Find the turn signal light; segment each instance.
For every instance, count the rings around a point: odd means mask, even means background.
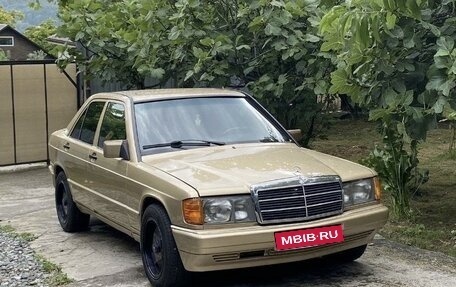
[[[203,225],[204,221],[202,203],[201,199],[197,198],[190,198],[192,199],[187,199],[183,201],[183,214],[185,222],[189,224],[199,225]]]
[[[382,188],[381,183],[379,177],[374,177],[374,181],[375,195],[375,199],[378,201],[380,201],[382,196]]]

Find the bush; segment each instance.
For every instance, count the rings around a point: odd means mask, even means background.
[[[373,168],[377,171],[383,182],[384,190],[390,194],[392,202],[391,209],[393,216],[400,218],[410,216],[411,212],[409,204],[409,200],[418,190],[421,185],[427,182],[429,178],[429,174],[428,170],[422,170],[418,168],[419,161],[417,157],[418,153],[417,146],[419,141],[411,140],[409,147],[409,151],[405,150],[402,135],[398,134],[396,130],[385,124],[382,127],[383,140],[384,146],[380,147],[377,146],[362,163]]]

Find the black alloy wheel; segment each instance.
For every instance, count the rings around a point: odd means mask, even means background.
[[[75,232],[84,230],[88,227],[90,219],[90,215],[82,213],[78,208],[74,202],[72,197],[71,192],[66,176],[64,172],[60,172],[56,177],[55,192],[55,200],[57,215],[60,224],[63,230],[67,232]]]
[[[160,205],[152,204],[146,208],[142,217],[141,230],[141,239],[140,241],[142,258],[145,272],[149,280],[154,287],[183,286],[189,283],[189,272],[185,270],[183,265],[172,233],[170,220],[165,210]]]
[[[146,227],[149,234],[146,238],[145,246],[144,247],[146,266],[148,269],[148,273],[150,273],[154,279],[158,279],[161,275],[163,270],[163,239],[160,230],[154,222],[149,222]]]

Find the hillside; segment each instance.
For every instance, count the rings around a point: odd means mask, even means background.
[[[38,25],[44,21],[50,19],[55,19],[57,22],[57,4],[53,3],[49,3],[46,1],[41,1],[42,8],[39,10],[33,10],[28,6],[29,0],[0,0],[0,5],[6,10],[16,10],[21,11],[25,15],[24,19],[17,24],[15,28],[22,32],[29,26],[34,26]]]

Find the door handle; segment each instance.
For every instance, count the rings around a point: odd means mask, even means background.
[[[69,150],[70,149],[70,145],[68,142],[64,144],[63,147],[65,150]]]
[[[97,155],[95,152],[89,155],[89,157],[90,159],[94,161],[97,160]]]

